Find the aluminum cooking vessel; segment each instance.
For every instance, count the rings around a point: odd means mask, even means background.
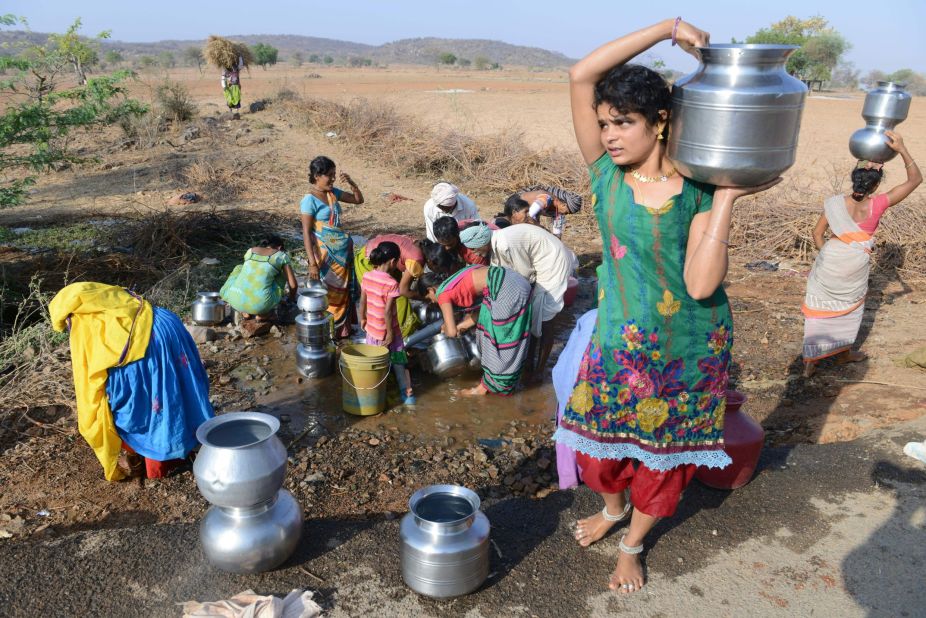
[[[226,303],[223,301],[219,292],[200,291],[196,293],[196,298],[192,305],[192,320],[195,324],[210,326],[221,324],[225,320],[226,314]]]
[[[286,450],[276,434],[280,427],[278,419],[270,415],[256,412],[233,412],[214,417],[197,428],[196,436],[202,446],[195,460],[193,470],[197,485],[203,496],[212,504],[224,507],[246,508],[272,499],[283,484],[287,462]]]
[[[409,501],[409,511],[400,524],[402,578],[413,591],[436,598],[448,598],[470,593],[482,585],[489,573],[489,539],[490,527],[488,519],[480,510],[480,501],[477,495],[469,489],[453,485],[435,485],[418,490]]]
[[[681,174],[693,179],[720,186],[751,186],[769,182],[794,164],[801,118],[807,90],[803,83],[786,72],[784,63],[797,46],[730,44],[700,48],[701,63],[695,72],[675,82],[672,92],[672,106],[667,154]]]
[[[462,341],[458,338],[450,338],[440,332],[432,337],[432,342],[427,351],[428,362],[432,372],[442,377],[449,377],[460,374],[466,367],[468,360]]]
[[[334,372],[336,355],[336,347],[331,343],[321,346],[308,346],[301,343],[296,347],[297,367],[300,374],[308,378],[319,378],[329,376]]]
[[[468,359],[468,364],[471,369],[477,369],[481,368],[481,354],[478,342],[478,336],[474,329],[470,329],[461,336]]]
[[[207,559],[216,567],[229,572],[247,574],[270,570],[280,565],[292,554],[301,536],[303,519],[301,506],[288,491],[281,489],[269,500],[256,506],[244,509],[211,507],[203,518],[200,528],[200,540]]]
[[[884,132],[892,129],[907,118],[912,98],[904,89],[904,85],[885,81],[879,81],[876,88],[867,93],[863,106],[862,115],[866,123],[865,127],[854,132],[850,138],[849,145],[850,152],[854,157],[882,163],[891,160],[898,153],[887,145],[888,140]]]

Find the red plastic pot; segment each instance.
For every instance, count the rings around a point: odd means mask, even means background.
[[[563,300],[566,307],[571,306],[575,301],[577,297],[579,283],[577,278],[570,276],[567,283],[567,288],[564,294]]]
[[[726,408],[724,422],[724,451],[732,458],[732,463],[725,468],[721,469],[702,466],[697,469],[695,476],[700,482],[712,488],[730,490],[744,486],[752,479],[764,442],[765,432],[759,423],[740,409],[748,397],[737,391],[726,391]]]

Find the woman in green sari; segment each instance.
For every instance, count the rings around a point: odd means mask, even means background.
[[[574,126],[580,151],[589,167],[595,213],[605,249],[598,272],[598,315],[594,333],[581,361],[578,378],[554,439],[575,450],[583,481],[604,499],[603,511],[579,521],[574,536],[583,547],[601,539],[616,522],[627,519],[631,506],[624,492],[630,488],[634,508],[609,587],[626,595],[645,585],[639,556],[645,537],[659,519],[674,514],[680,495],[698,465],[724,467],[731,461],[723,449],[723,421],[732,336],[731,310],[721,284],[726,272],[731,210],[736,198],[768,188],[777,181],[753,188],[717,188],[680,177],[666,156],[665,133],[670,111],[670,90],[661,75],[645,67],[626,63],[662,40],[671,40],[689,51],[708,44],[708,34],[678,19],[667,20],[603,45],[570,69],[570,93]]]

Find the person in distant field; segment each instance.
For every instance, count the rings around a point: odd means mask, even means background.
[[[244,67],[244,60],[240,55],[236,66],[223,69],[221,80],[224,95],[229,111],[233,113],[233,119],[240,119],[240,115],[238,111],[241,106],[241,95],[240,72]]]
[[[439,182],[432,187],[431,196],[426,202],[423,210],[427,240],[437,241],[433,227],[435,222],[442,217],[449,216],[459,222],[467,220],[479,219],[478,209],[472,199],[460,192],[458,187],[450,183],[444,182]]]
[[[329,157],[319,156],[312,160],[309,166],[309,193],[305,195],[300,204],[300,209],[304,241],[308,264],[308,280],[323,280],[328,290],[329,312],[333,315],[336,339],[348,338],[355,318],[351,291],[357,292],[353,263],[354,255],[351,235],[341,227],[341,202],[360,205],[364,202],[363,194],[351,177],[342,173],[339,180],[351,187],[351,194],[333,186],[338,173],[335,164]]]
[[[272,312],[282,300],[287,284],[289,287],[288,298],[291,303],[295,301],[298,286],[289,256],[284,250],[284,241],[278,235],[270,235],[245,253],[243,264],[236,266],[220,290],[221,297],[245,319],[256,317],[258,321],[269,320]]]
[[[434,232],[436,240],[442,246],[452,255],[456,257],[460,265],[473,264],[485,266],[489,264],[487,255],[474,251],[465,243],[461,241],[462,232],[459,227],[458,223],[453,217],[445,216],[438,219],[434,225]]]
[[[366,331],[366,344],[386,347],[389,351],[392,367],[398,383],[404,405],[415,405],[415,399],[408,369],[408,358],[396,311],[396,299],[401,298],[399,284],[390,273],[397,270],[401,255],[399,245],[390,241],[381,241],[370,253],[368,259],[373,268],[364,274],[361,284],[361,294],[359,306],[359,316],[361,328]]]
[[[517,220],[512,219],[512,223],[520,223],[532,221],[540,224],[541,216],[552,219],[552,225],[550,230],[557,238],[561,238],[565,229],[566,215],[578,213],[582,205],[582,198],[578,194],[561,188],[542,185],[535,185],[524,189],[510,196],[506,202],[506,213],[509,208],[509,202],[519,214]],[[517,200],[526,202],[528,206],[526,213]]]
[[[907,180],[884,193],[874,195],[883,178],[883,164],[861,161],[851,173],[852,195],[836,195],[824,201],[824,210],[813,231],[814,244],[819,251],[809,276],[802,311],[805,317],[803,347],[804,377],[812,377],[818,361],[833,356],[839,364],[862,361],[867,357],[863,352],[851,349],[861,325],[868,286],[871,253],[874,246],[873,236],[884,212],[910,195],[924,179],[898,132],[886,131],[889,147],[901,154],[906,170]],[[834,235],[825,242],[827,228]]]

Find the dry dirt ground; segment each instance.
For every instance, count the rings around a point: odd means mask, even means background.
[[[0,226],[43,226],[69,218],[141,216],[166,209],[235,208],[276,213],[297,221],[297,203],[305,191],[307,162],[318,153],[330,156],[362,186],[368,202],[345,210],[345,227],[362,234],[390,231],[419,233],[422,207],[433,179],[407,175],[367,159],[359,149],[297,126],[276,105],[233,121],[220,117],[221,94],[216,75],[183,69],[170,74],[187,85],[199,105],[198,135],[188,140],[180,127],[165,133],[155,146],[142,150],[120,148],[117,129],[78,145],[102,158],[100,163],[43,176],[28,204],[0,212]],[[897,360],[926,343],[926,274],[908,270],[879,271],[873,278],[860,342],[870,359],[852,366],[823,365],[813,380],[800,378],[801,302],[809,263],[790,260],[771,273],[746,269],[747,255],[736,251],[726,285],[733,304],[736,329],[734,381],[751,398],[745,409],[765,426],[770,447],[843,442],[926,415],[926,382],[923,371],[899,367]],[[395,517],[415,487],[438,481],[464,482],[490,497],[543,498],[556,490],[549,386],[496,409],[491,403],[446,420],[439,418],[441,387],[434,385],[433,406],[421,405],[413,419],[398,411],[357,425],[313,423],[298,417],[283,432],[292,454],[289,486],[313,516],[346,518]],[[75,531],[154,523],[194,523],[207,508],[187,471],[160,482],[108,484],[74,426],[73,413],[67,406],[51,406],[8,417],[0,435],[0,527],[22,540],[33,535],[66,536]],[[281,88],[342,101],[358,96],[390,101],[402,112],[419,116],[434,128],[485,134],[516,126],[532,147],[573,149],[564,74],[507,70],[489,73],[401,68],[359,70],[275,67],[243,76],[244,103],[275,95]],[[272,413],[284,394],[293,394],[287,412],[304,404],[337,406],[336,398],[312,401],[312,387],[299,383],[291,366],[292,333],[285,330],[281,338],[250,345],[227,339],[200,348],[210,373],[217,408],[224,411],[263,405]],[[860,126],[861,98],[839,95],[811,96],[805,112],[797,164],[788,173],[792,186],[815,187],[822,197],[852,167],[846,144],[850,132]],[[167,207],[167,199],[191,188],[192,168],[206,160],[212,166],[237,166],[241,183],[227,200],[206,193],[203,205]],[[590,219],[580,216],[569,226],[564,240],[578,252],[587,278],[601,249]],[[900,127],[915,158],[926,161],[926,106],[915,100],[909,119]],[[0,252],[5,277],[27,278],[35,258],[19,251]],[[475,194],[484,217],[499,210],[504,196]],[[476,429],[465,420],[499,414],[505,422]],[[142,98],[161,77],[150,73],[134,89]],[[902,163],[888,163],[888,183],[902,177]],[[563,319],[561,338],[566,336],[575,314]],[[410,198],[393,204],[390,193]]]

